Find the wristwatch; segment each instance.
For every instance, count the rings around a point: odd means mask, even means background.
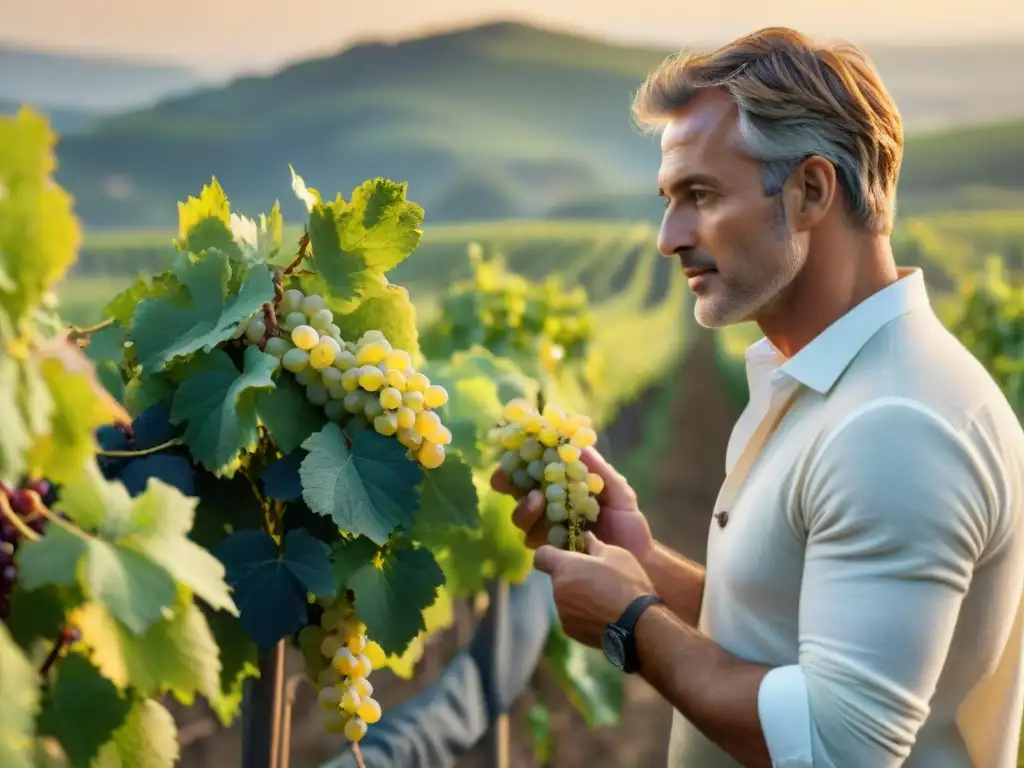
[[[612,664],[628,674],[632,674],[639,670],[639,661],[634,630],[637,622],[642,614],[650,605],[664,602],[657,594],[645,594],[634,599],[616,622],[608,624],[602,635],[602,648],[606,657]]]

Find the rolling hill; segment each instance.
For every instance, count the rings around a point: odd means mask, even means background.
[[[286,208],[298,205],[288,192],[288,163],[292,163],[311,185],[345,190],[367,177],[381,175],[410,181],[410,195],[425,205],[432,221],[564,216],[620,214],[659,213],[648,192],[657,166],[656,139],[639,135],[629,120],[628,101],[641,79],[669,52],[621,46],[519,24],[499,23],[391,44],[366,43],[331,57],[302,62],[270,76],[244,78],[101,121],[84,134],[67,136],[59,148],[59,179],[76,197],[76,209],[88,227],[173,226],[176,204],[216,174],[242,212],[265,210],[279,197]],[[1024,113],[1009,66],[1024,50],[1023,45],[952,48],[887,48],[875,52],[881,70],[891,80],[909,129]],[[946,164],[956,187],[1000,186],[968,163],[967,177]],[[935,177],[907,169],[924,195],[935,192]],[[958,73],[938,84],[934,73],[939,66]],[[1021,186],[1024,173],[1008,174],[1013,190]],[[988,76],[984,89],[971,79],[971,72]],[[1015,157],[1004,168],[1024,168],[1024,157]]]

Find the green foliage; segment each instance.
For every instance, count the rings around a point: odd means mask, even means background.
[[[309,639],[327,601],[363,621],[382,656],[373,663],[410,676],[426,635],[445,624],[444,572],[437,561],[453,536],[479,527],[479,496],[471,467],[453,445],[441,466],[428,470],[415,461],[413,451],[346,412],[329,419],[259,338],[245,340],[243,323],[273,317],[285,290],[305,285],[319,285],[349,339],[373,329],[418,359],[416,314],[407,292],[385,276],[417,247],[423,210],[405,198],[406,186],[378,178],[357,187],[349,201],[324,202],[295,176],[294,191],[308,201],[310,237],[298,253],[284,250],[279,206],[255,221],[238,216],[216,180],[180,206],[175,258],[161,274],[140,277],[109,302],[103,324],[69,335],[54,330],[48,294],[75,260],[77,227],[65,195],[50,179],[52,140],[44,124],[29,113],[0,122],[4,150],[0,159],[0,406],[6,415],[0,443],[0,478],[15,488],[44,477],[56,484],[53,500],[19,495],[16,510],[3,494],[0,517],[23,532],[15,550],[18,582],[0,621],[1,763],[19,768],[45,753],[46,764],[111,768],[127,765],[171,766],[180,757],[174,721],[156,699],[167,694],[187,705],[202,695],[226,725],[238,715],[241,681],[256,674],[258,654],[281,640]],[[48,522],[37,531],[26,526],[41,516]]]

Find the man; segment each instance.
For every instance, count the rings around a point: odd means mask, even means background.
[[[745,766],[875,768],[1008,768],[1015,765],[1022,706],[1022,584],[1024,573],[1024,433],[1002,394],[979,364],[943,327],[931,310],[920,270],[897,269],[889,242],[903,141],[900,116],[875,71],[855,48],[820,46],[792,30],[767,28],[706,55],[671,59],[650,76],[637,95],[633,111],[643,124],[661,129],[660,189],[667,208],[658,241],[662,255],[678,257],[696,299],[695,318],[708,328],[755,320],[766,336],[747,351],[751,399],[734,430],[726,459],[728,474],[710,520],[706,570],[655,543],[627,482],[593,450],[584,459],[605,480],[600,517],[586,556],[540,545],[534,563],[552,576],[555,599],[567,633],[642,674],[676,709],[669,755],[671,768]],[[546,542],[542,495],[535,491],[519,501],[514,517],[532,547]],[[632,606],[623,631],[608,629]],[[494,487],[511,493],[509,481],[497,473]],[[655,592],[663,602],[635,600]]]

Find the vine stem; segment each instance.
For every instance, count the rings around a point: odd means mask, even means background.
[[[290,275],[299,266],[306,256],[306,251],[309,245],[309,236],[307,232],[299,239],[299,248],[298,253],[294,260],[285,268],[284,273],[286,275]]]
[[[37,541],[40,537],[23,522],[12,509],[5,494],[0,493],[0,512],[3,516],[7,517],[14,526],[25,539],[32,541]]]
[[[358,743],[353,743],[353,754],[357,763],[358,768],[366,768],[365,763],[364,763]]]
[[[94,325],[80,328],[76,327],[71,327],[68,332],[67,336],[69,340],[76,340],[87,337],[92,334],[101,330],[115,323],[112,317],[107,319]]]
[[[97,455],[108,457],[122,457],[126,458],[143,456],[159,452],[163,450],[183,444],[182,438],[173,438],[161,444],[150,448],[139,450],[101,450],[97,451]]]
[[[61,652],[67,641],[66,633],[62,630],[61,634],[41,666],[39,674],[44,678],[56,662],[59,657]]]

